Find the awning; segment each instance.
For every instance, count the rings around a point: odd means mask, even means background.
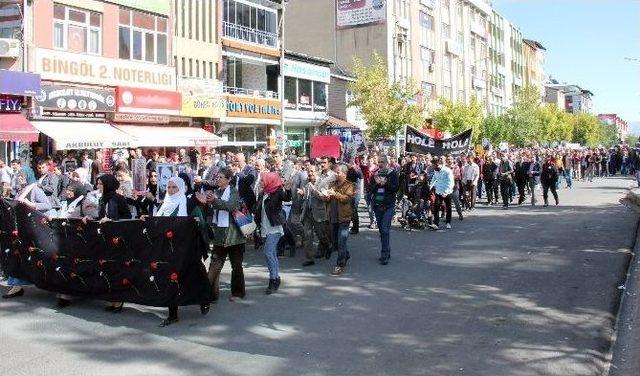
[[[126,148],[134,147],[136,139],[127,134],[106,123],[92,122],[58,121],[34,121],[33,124],[38,130],[53,139],[56,143],[56,149],[61,150],[76,149]]]
[[[359,129],[358,127],[342,119],[331,116],[329,116],[326,120],[324,124],[328,127],[333,128],[344,128],[355,129]]]
[[[17,113],[15,114],[0,114],[0,141],[25,142],[38,142],[39,131],[21,114]]]
[[[213,147],[218,146],[223,142],[222,138],[208,132],[201,128],[191,127],[172,127],[154,126],[132,125],[113,125],[118,129],[136,139],[135,143],[137,147]]]

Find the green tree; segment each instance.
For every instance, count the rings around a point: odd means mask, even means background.
[[[572,122],[574,131],[573,132],[573,141],[582,145],[591,146],[589,147],[597,146],[602,140],[602,125],[599,119],[592,115],[585,113],[578,113],[574,114],[571,114],[570,118]]]
[[[616,145],[620,143],[620,139],[618,137],[617,129],[615,125],[611,125],[603,123],[601,123],[600,134],[600,143],[605,146],[611,146]]]
[[[573,137],[573,123],[571,122],[570,115],[563,110],[559,108],[554,104],[545,104],[540,107],[538,111],[538,115],[540,123],[540,133],[536,140],[548,143],[566,141],[571,141]]]
[[[539,117],[540,114],[541,98],[539,91],[535,86],[528,85],[522,88],[516,93],[513,105],[507,112],[506,117],[508,120],[508,124],[505,141],[520,146],[528,145],[540,139],[540,128],[541,123]]]
[[[349,86],[354,91],[354,98],[348,106],[359,106],[368,126],[366,133],[370,139],[391,138],[406,125],[421,127],[423,123],[421,109],[413,103],[418,91],[413,83],[390,83],[388,71],[384,62],[378,53],[374,52],[373,57],[373,64],[367,66],[359,59],[355,57],[353,71],[357,80]]]
[[[438,129],[456,134],[471,128],[473,129],[473,137],[474,141],[480,140],[483,122],[483,115],[481,106],[474,98],[468,106],[462,102],[453,102],[441,97],[440,104],[440,108],[433,113],[433,118]]]
[[[484,120],[481,134],[480,138],[487,138],[493,145],[497,145],[501,142],[507,140],[506,136],[509,132],[508,128],[510,124],[509,120],[506,115],[499,115],[489,114]]]

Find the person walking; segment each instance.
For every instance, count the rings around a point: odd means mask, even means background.
[[[462,180],[465,185],[465,194],[467,197],[469,209],[474,209],[475,207],[477,196],[477,189],[478,183],[480,176],[480,168],[475,162],[472,156],[466,157],[466,163],[463,169],[462,176]]]
[[[337,178],[331,185],[327,193],[327,197],[329,201],[329,217],[332,228],[333,242],[334,249],[338,255],[335,268],[331,274],[336,275],[342,274],[350,257],[347,246],[347,242],[349,234],[349,225],[351,221],[352,211],[352,203],[355,191],[355,184],[347,179],[349,167],[343,164],[338,164],[333,168]]]
[[[389,166],[389,157],[383,156],[378,159],[378,168],[372,176],[368,186],[370,190],[369,194],[379,231],[381,243],[381,251],[379,261],[381,265],[387,265],[389,261],[391,252],[390,245],[390,232],[391,224],[394,213],[396,197],[399,187],[399,181],[397,171]]]
[[[444,160],[442,158],[435,160],[435,171],[431,182],[432,188],[435,194],[434,217],[434,223],[428,226],[436,231],[440,229],[439,225],[442,205],[444,204],[445,208],[445,229],[451,229],[451,216],[452,212],[451,201],[451,196],[454,191],[454,177],[453,172],[449,167],[445,165]]]
[[[529,177],[529,184],[531,195],[531,205],[535,206],[537,201],[536,198],[536,191],[540,182],[540,176],[542,169],[542,167],[539,156],[535,156],[534,159],[529,167],[528,175]]]
[[[498,202],[498,165],[494,159],[487,155],[483,168],[483,173],[484,183],[487,195],[487,205],[492,205]]]
[[[513,183],[513,178],[514,170],[513,166],[506,153],[503,153],[501,161],[499,165],[498,171],[498,175],[500,183],[500,191],[503,203],[503,208],[508,209],[509,204],[511,197],[511,190]]]
[[[540,179],[542,186],[543,190],[543,194],[544,206],[547,207],[548,205],[548,191],[551,190],[555,200],[555,204],[558,205],[559,203],[558,195],[556,189],[556,184],[558,180],[559,173],[556,164],[555,157],[549,157],[545,162],[542,168]]]
[[[297,194],[302,197],[302,211],[301,216],[304,230],[303,243],[305,251],[305,261],[301,264],[304,268],[315,264],[314,258],[322,258],[321,251],[331,247],[331,241],[327,238],[327,234],[323,229],[324,224],[327,219],[327,211],[326,204],[322,197],[322,193],[316,189],[317,177],[317,170],[315,165],[311,165],[307,167],[307,174],[308,182],[304,187],[297,189]],[[314,250],[313,244],[314,232],[319,241],[317,250]]]

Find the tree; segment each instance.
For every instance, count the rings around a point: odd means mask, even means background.
[[[501,142],[507,140],[506,136],[510,123],[506,115],[499,115],[489,114],[484,120],[481,134],[480,138],[487,138],[493,145],[497,145]]]
[[[541,104],[541,98],[538,90],[535,86],[529,85],[522,88],[516,93],[513,105],[507,112],[506,117],[508,120],[507,134],[505,136],[507,142],[520,146],[532,143],[540,139],[540,130],[539,111]]]
[[[481,106],[474,98],[468,106],[462,102],[453,102],[441,97],[440,103],[441,107],[432,114],[437,128],[443,131],[447,131],[453,134],[457,134],[471,128],[473,129],[473,136],[474,142],[480,140],[483,122],[483,115]]]
[[[540,107],[538,111],[538,115],[540,123],[540,133],[536,140],[551,143],[565,141],[571,141],[573,137],[573,123],[571,122],[570,115],[563,110],[559,108],[554,104],[545,104]]]
[[[391,138],[406,125],[421,127],[423,123],[421,111],[417,104],[412,104],[418,92],[413,83],[390,83],[388,71],[384,62],[378,53],[374,52],[372,65],[367,66],[358,58],[354,59],[354,72],[356,80],[350,87],[354,93],[354,99],[347,105],[360,107],[363,116],[367,123],[366,135],[372,139]]]
[[[601,122],[600,133],[600,143],[605,146],[613,146],[619,144],[620,140],[618,136],[617,127],[614,125],[606,124]]]
[[[571,115],[571,118],[574,130],[573,137],[573,141],[580,144],[589,146],[591,147],[596,146],[602,141],[602,126],[600,120],[595,116],[585,113],[577,113]]]

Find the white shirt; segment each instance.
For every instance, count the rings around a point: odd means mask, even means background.
[[[462,182],[465,183],[468,181],[472,181],[473,185],[477,185],[478,180],[480,175],[479,166],[474,162],[471,163],[464,166],[462,176]]]

